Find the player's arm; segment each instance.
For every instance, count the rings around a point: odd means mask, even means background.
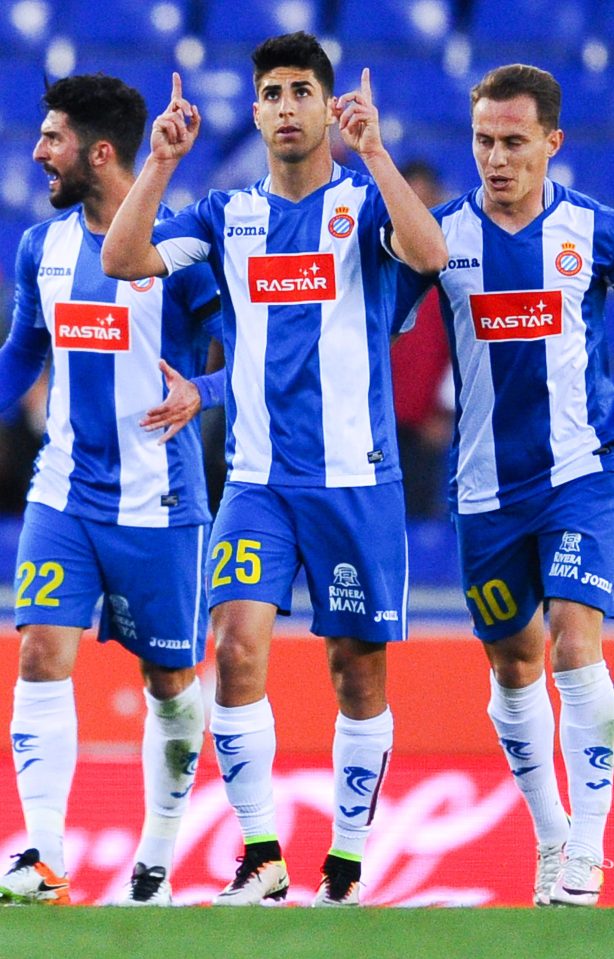
[[[197,107],[183,98],[180,74],[173,73],[171,100],[167,108],[154,122],[150,142],[150,153],[140,173],[113,220],[102,247],[102,264],[104,272],[116,278],[130,280],[151,276],[166,276],[167,270],[164,261],[150,240],[158,208],[172,175],[180,160],[192,147],[200,127],[200,117]]]
[[[359,154],[377,185],[388,211],[393,229],[391,245],[397,256],[419,273],[434,273],[443,269],[447,263],[448,255],[442,231],[434,218],[397,169],[381,140],[378,112],[372,101],[369,71],[366,67],[362,72],[360,89],[343,95],[336,102],[335,111],[339,124],[340,133],[345,143]]]
[[[215,371],[188,380],[162,359],[158,365],[164,375],[168,393],[163,403],[147,411],[140,424],[148,433],[162,428],[164,432],[158,441],[159,445],[165,443],[178,433],[191,419],[203,410],[224,405],[225,368],[216,369],[216,364],[223,361],[223,352],[219,342],[212,338],[208,357],[207,368]]]
[[[28,333],[24,330],[21,337],[11,335],[0,349],[0,412],[16,403],[30,388],[37,380],[43,368],[49,347],[49,338],[47,330],[31,329]]]

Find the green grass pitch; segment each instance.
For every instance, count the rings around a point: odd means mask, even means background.
[[[63,909],[41,906],[0,908],[0,959],[37,959],[44,956],[59,959],[243,959],[597,959],[614,957],[614,924],[611,910],[556,909],[323,909],[250,907],[239,909],[201,908],[159,908],[125,909],[106,907],[74,907]]]

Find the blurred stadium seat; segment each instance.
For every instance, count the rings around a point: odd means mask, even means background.
[[[504,7],[499,0],[473,0],[470,22],[470,33],[475,44],[486,53],[490,53],[495,45],[495,54],[501,63],[510,58],[526,63],[534,45],[536,51],[547,51],[548,55],[559,60],[579,51],[589,17],[589,0],[561,0],[554,6],[550,0],[518,0]]]
[[[348,50],[356,46],[372,48],[373,44],[386,45],[396,51],[405,50],[406,55],[426,54],[444,43],[453,23],[452,4],[447,0],[341,0],[336,33],[339,40]]]
[[[322,13],[324,5],[312,0],[250,0],[250,2],[230,3],[226,0],[208,0],[205,9],[204,32],[205,40],[210,44],[220,43],[225,45],[234,43],[255,45],[269,36],[303,30],[314,33],[320,33],[323,23]]]

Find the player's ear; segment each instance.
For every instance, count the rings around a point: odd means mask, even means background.
[[[260,130],[259,110],[259,106],[258,102],[253,102],[253,117],[254,123],[257,129]]]
[[[336,109],[337,101],[337,97],[333,96],[329,96],[327,100],[327,125],[329,126],[335,124],[337,121]]]
[[[549,159],[555,156],[559,151],[563,143],[564,138],[564,134],[562,130],[558,129],[551,131],[548,135],[548,144],[547,155]]]
[[[100,140],[93,143],[88,152],[90,162],[92,166],[101,166],[105,164],[116,155],[115,149],[109,141],[105,140]]]

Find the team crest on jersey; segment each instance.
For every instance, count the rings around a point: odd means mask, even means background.
[[[286,304],[294,304],[334,300],[336,296],[335,261],[332,253],[285,254],[254,256],[248,257],[248,284],[251,303]]]
[[[557,256],[555,262],[556,269],[563,275],[569,277],[575,276],[582,269],[583,263],[582,258],[575,248],[575,244],[570,242],[562,243],[562,249]]]
[[[562,334],[563,303],[561,290],[533,290],[475,294],[469,296],[470,308],[476,339],[489,342],[540,339]]]
[[[115,304],[93,302],[72,301],[55,303],[53,336],[55,348],[99,352],[126,352],[130,350],[130,315],[128,306]]]
[[[355,225],[355,221],[349,212],[349,208],[345,206],[335,208],[335,215],[329,220],[328,229],[332,236],[336,238],[348,238],[352,232]]]
[[[130,282],[130,287],[137,292],[141,293],[145,293],[151,290],[154,285],[155,281],[155,277],[148,277]]]

